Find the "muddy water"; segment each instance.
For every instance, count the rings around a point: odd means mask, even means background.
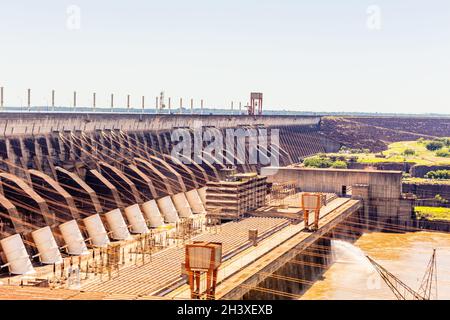
[[[335,261],[317,282],[305,292],[302,299],[352,299],[356,300],[367,299],[396,299],[392,292],[364,256],[368,255],[416,291],[419,287],[432,253],[433,248],[437,248],[437,293],[438,299],[450,299],[450,234],[425,232],[417,233],[396,234],[384,233],[371,233],[365,234],[353,244],[337,240],[332,243],[333,256]],[[433,287],[432,298],[434,299],[435,291]]]

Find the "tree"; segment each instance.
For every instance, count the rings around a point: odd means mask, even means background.
[[[447,138],[443,137],[441,138],[437,138],[436,141],[440,141],[441,142],[446,146],[450,146],[450,138]]]
[[[436,171],[431,171],[426,174],[425,177],[429,179],[450,179],[450,170],[438,170]]]
[[[450,153],[449,150],[441,149],[443,150],[439,150],[436,152],[436,156],[440,157],[444,157],[446,158],[450,157]]]
[[[339,160],[334,162],[333,162],[331,166],[332,168],[341,169],[347,169],[347,163],[344,161]]]
[[[426,148],[430,151],[435,151],[443,148],[444,147],[444,143],[440,141],[430,141],[426,144]]]
[[[316,157],[312,157],[304,160],[303,164],[307,167],[324,168],[330,168],[333,163],[332,161],[327,158]]]
[[[415,155],[415,150],[413,149],[407,148],[409,149],[405,149],[403,153],[405,156],[410,156]]]
[[[449,201],[444,198],[439,194],[438,194],[435,196],[435,200],[443,204],[447,204]]]

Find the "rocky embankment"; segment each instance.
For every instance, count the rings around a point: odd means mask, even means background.
[[[338,142],[350,148],[359,149],[370,149],[371,152],[378,152],[386,150],[389,143],[400,141],[409,141],[416,140],[420,138],[428,139],[432,139],[443,136],[450,136],[450,118],[394,118],[372,117],[363,118],[345,117],[324,117],[321,122],[321,126],[320,130],[321,134]]]
[[[351,120],[373,126],[373,125],[389,129],[420,134],[437,137],[446,137],[450,136],[450,118],[442,118],[426,117],[422,118],[390,117],[353,117]]]

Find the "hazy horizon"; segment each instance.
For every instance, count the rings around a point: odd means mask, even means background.
[[[251,91],[263,91],[266,109],[319,112],[353,112],[423,114],[449,114],[450,91],[447,87],[450,80],[450,2],[443,0],[420,1],[416,0],[343,1],[319,0],[310,3],[299,0],[269,1],[265,0],[191,1],[153,1],[135,0],[125,2],[99,1],[26,1],[0,2],[0,86],[4,87],[5,105],[26,105],[26,88],[32,88],[32,105],[50,105],[52,88],[56,90],[56,105],[71,105],[73,91],[77,91],[78,106],[91,106],[92,91],[97,92],[97,106],[108,107],[110,94],[115,93],[115,106],[125,106],[127,93],[131,95],[133,107],[139,108],[142,94],[146,96],[146,105],[151,109],[160,91],[164,90],[176,109],[180,96],[184,101],[184,106],[189,108],[189,100],[194,97],[197,107],[203,98],[206,106],[227,107],[234,101],[234,108],[247,103]]]

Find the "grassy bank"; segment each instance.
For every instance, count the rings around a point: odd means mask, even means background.
[[[387,150],[382,153],[385,158],[379,158],[372,154],[369,154],[360,158],[359,157],[359,162],[365,163],[388,162],[413,162],[419,165],[450,165],[450,158],[438,156],[436,151],[431,151],[426,148],[426,143],[419,141],[404,141],[390,144]],[[413,154],[405,154],[406,150],[415,152]]]
[[[450,165],[450,157],[439,156],[437,151],[431,151],[426,148],[427,141],[403,141],[390,144],[387,150],[377,154],[369,153],[339,153],[327,154],[327,156],[332,156],[350,158],[350,157],[357,158],[357,162],[371,164],[387,162],[396,163],[411,162],[420,165]],[[443,150],[448,150],[448,148],[444,146]]]
[[[450,180],[434,179],[419,178],[415,178],[409,177],[411,178],[404,178],[403,181],[404,183],[408,183],[420,185],[450,185]]]
[[[417,219],[421,219],[433,221],[439,220],[442,221],[449,221],[450,223],[450,208],[440,207],[415,207],[415,214]]]

